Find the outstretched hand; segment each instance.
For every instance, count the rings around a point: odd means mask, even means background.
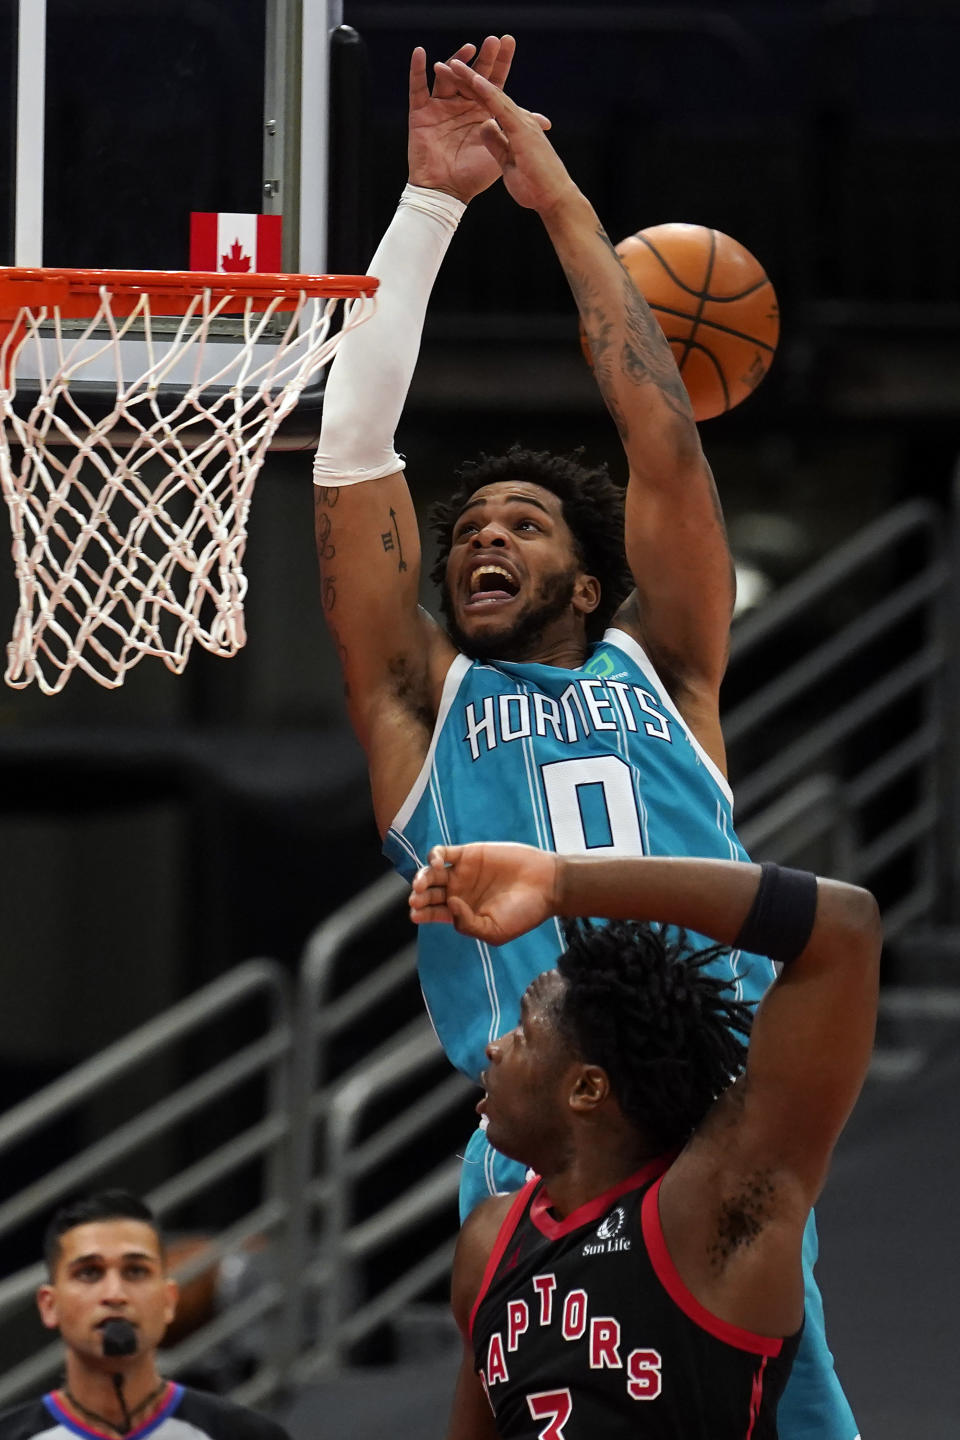
[[[537,210],[542,216],[577,190],[565,166],[544,133],[549,126],[541,115],[522,109],[486,77],[479,66],[469,67],[458,53],[449,62],[436,65],[437,82],[456,87],[463,98],[471,98],[488,114],[489,123],[479,129],[478,135],[503,175],[505,186],[519,205]]]
[[[499,179],[502,170],[494,148],[483,138],[485,130],[496,127],[491,120],[489,108],[480,97],[474,96],[444,63],[436,65],[433,92],[428,85],[426,55],[423,47],[416,47],[411,58],[408,152],[409,179],[412,184],[443,191],[467,202]],[[473,44],[464,44],[450,60],[462,66],[468,75],[477,75],[497,93],[502,93],[514,56],[516,41],[511,35],[486,37],[478,52]],[[550,122],[540,115],[535,122],[546,129]],[[468,63],[475,54],[472,68]]]
[[[464,845],[432,847],[427,864],[414,877],[409,902],[411,918],[416,924],[450,923],[460,932],[500,947],[554,915],[559,863],[558,855],[515,843],[476,843]]]

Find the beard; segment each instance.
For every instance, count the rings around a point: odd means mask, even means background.
[[[473,660],[501,660],[518,663],[536,661],[546,628],[566,612],[572,602],[578,571],[575,565],[566,570],[543,578],[538,590],[517,617],[504,621],[501,627],[486,630],[480,635],[470,636],[458,626],[448,588],[444,587],[442,609],[449,636],[458,649]]]

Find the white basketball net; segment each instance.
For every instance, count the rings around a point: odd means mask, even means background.
[[[210,341],[211,322],[222,313],[229,300],[201,290],[172,333],[158,335],[147,294],[121,322],[112,312],[110,291],[103,288],[98,312],[79,333],[64,335],[59,308],[21,311],[20,323],[0,349],[0,373],[10,373],[28,346],[41,381],[39,397],[25,419],[15,412],[16,378],[0,388],[0,478],[10,515],[20,602],[7,652],[6,683],[19,689],[35,681],[46,694],[58,693],[76,667],[109,689],[122,685],[127,671],[146,656],[156,656],[177,674],[183,671],[194,641],[218,656],[233,656],[245,643],[243,604],[247,583],[242,567],[252,492],[263,458],[283,418],[292,410],[313,374],[330,359],[342,335],[369,317],[376,302],[364,297],[346,305],[342,329],[330,334],[338,299],[310,299],[301,293],[281,337],[254,353],[281,301],[276,298],[261,312],[245,301],[241,335],[227,343]],[[117,378],[116,406],[96,424],[83,410],[83,395],[70,386],[109,350],[114,353]],[[139,320],[143,324],[147,367],[133,379],[124,375],[121,340]],[[176,367],[181,376],[185,356],[192,379],[175,404],[160,390]],[[202,369],[213,344],[230,358],[211,376]]]

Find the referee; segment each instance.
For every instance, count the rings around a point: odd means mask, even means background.
[[[157,1220],[144,1201],[122,1190],[109,1190],[90,1195],[55,1212],[43,1242],[49,1279],[39,1287],[37,1299],[43,1325],[59,1330],[65,1347],[65,1380],[61,1387],[0,1414],[0,1440],[70,1440],[77,1436],[98,1440],[145,1434],[164,1440],[290,1440],[285,1430],[274,1422],[222,1398],[195,1391],[161,1378],[157,1368],[157,1348],[176,1311],[178,1285],[167,1273],[165,1246]]]

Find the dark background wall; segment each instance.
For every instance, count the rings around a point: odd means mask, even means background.
[[[781,583],[877,513],[916,493],[947,503],[960,419],[960,117],[955,80],[960,14],[954,4],[909,3],[641,4],[406,5],[345,2],[343,19],[364,38],[345,77],[335,168],[330,267],[363,270],[405,179],[406,68],[412,44],[424,42],[432,59],[508,24],[520,41],[511,89],[518,101],[552,116],[554,141],[614,239],[664,219],[703,222],[729,232],[758,254],[781,295],[782,343],[770,377],[742,409],[702,427],[737,551]],[[0,1087],[9,1104],[245,956],[268,952],[292,967],[312,926],[382,869],[360,752],[345,726],[338,675],[320,617],[313,551],[309,452],[273,454],[258,483],[248,553],[248,648],[231,663],[196,653],[182,679],[148,660],[113,694],[77,675],[60,697],[4,690],[0,700],[0,956]],[[496,189],[471,206],[437,285],[418,371],[398,437],[419,507],[446,491],[462,458],[512,443],[585,453],[623,475],[620,447],[578,351],[576,318],[562,275],[536,219]],[[787,523],[786,544],[757,543],[757,518]],[[14,613],[13,577],[0,575],[0,614]],[[36,1162],[27,1155],[8,1176],[12,1185]]]

